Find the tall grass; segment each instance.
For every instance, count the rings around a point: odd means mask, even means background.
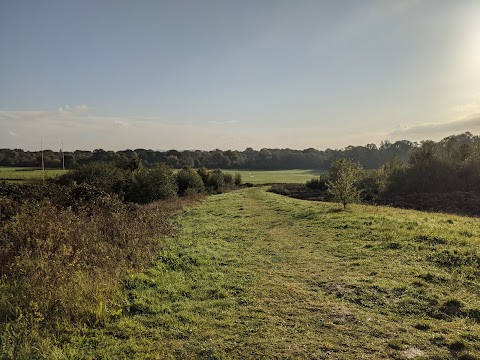
[[[115,295],[119,284],[126,274],[140,269],[149,264],[153,256],[160,250],[162,237],[170,230],[169,217],[183,205],[179,200],[153,203],[146,207],[127,205],[114,196],[104,194],[79,207],[68,207],[60,206],[47,198],[37,201],[16,201],[9,197],[0,197],[0,358],[17,358],[37,356],[69,327],[96,326],[113,316],[119,315],[122,305]]]

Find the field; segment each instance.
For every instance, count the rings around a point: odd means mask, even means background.
[[[303,201],[269,193],[260,187],[207,197],[199,206],[187,208],[176,220],[176,233],[166,240],[165,246],[149,270],[128,276],[118,302],[123,312],[103,327],[72,329],[57,346],[47,348],[56,358],[177,359],[480,359],[480,253],[480,227],[478,219],[381,207],[354,205],[347,211],[341,211],[338,204]]]
[[[0,180],[19,181],[34,179],[41,179],[43,176],[43,172],[41,168],[33,168],[11,167],[0,167]],[[45,170],[45,177],[54,177],[64,173],[64,170]]]
[[[252,183],[257,185],[261,184],[278,183],[305,183],[307,180],[320,175],[321,172],[314,170],[230,170],[222,170],[222,171],[233,174],[237,172],[241,174],[243,183]],[[38,179],[42,178],[43,174],[40,168],[0,167],[0,180],[20,181],[32,179]],[[53,177],[65,173],[61,170],[46,170],[45,174],[48,177]]]
[[[303,170],[297,169],[299,170],[221,170],[229,173],[240,173],[242,177],[242,181],[245,183],[250,183],[258,185],[260,184],[283,183],[304,183],[311,178],[319,176],[322,172],[315,170]]]

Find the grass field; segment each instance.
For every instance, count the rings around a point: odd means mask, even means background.
[[[186,209],[177,219],[177,233],[167,240],[164,248],[149,270],[129,276],[117,303],[123,313],[102,327],[74,329],[58,338],[65,340],[56,347],[49,345],[48,350],[55,358],[98,359],[405,359],[480,359],[480,236],[478,219],[389,208],[355,205],[348,212],[340,211],[337,204],[302,201],[269,193],[260,187],[207,197],[200,206]]]
[[[245,183],[250,183],[258,185],[260,184],[281,183],[304,183],[311,178],[319,176],[322,172],[317,170],[302,170],[299,169],[295,170],[221,170],[229,173],[240,173],[242,177],[242,181]]]
[[[276,183],[305,183],[307,180],[320,175],[321,172],[316,170],[269,170],[265,171],[247,170],[221,170],[230,173],[241,173],[243,183],[252,183],[257,185],[261,184]],[[0,180],[20,181],[43,177],[41,169],[35,168],[2,167],[1,167],[0,168]],[[46,177],[52,177],[65,173],[61,170],[46,170]]]
[[[41,168],[34,168],[12,167],[0,167],[0,180],[21,181],[33,179],[41,179],[43,176],[43,172]],[[45,170],[45,177],[54,177],[66,173],[62,170]]]

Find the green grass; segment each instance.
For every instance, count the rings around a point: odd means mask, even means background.
[[[19,181],[23,181],[33,179],[41,179],[43,176],[43,172],[41,168],[36,168],[14,167],[0,167],[0,180]],[[45,171],[45,177],[54,177],[65,173],[66,171],[55,169],[49,169]]]
[[[321,171],[313,170],[268,170],[264,171],[250,170],[221,170],[233,174],[237,172],[241,174],[243,183],[249,182],[257,185],[261,184],[280,183],[304,183],[308,180],[321,174]],[[0,180],[21,181],[32,179],[41,179],[43,174],[40,168],[3,167],[0,167]],[[65,173],[64,171],[55,169],[56,170],[46,170],[45,175],[48,177],[54,177]]]
[[[250,183],[258,185],[260,184],[283,183],[303,183],[312,178],[317,177],[323,172],[316,170],[302,170],[299,169],[295,170],[221,170],[229,173],[240,173],[242,177],[242,181],[245,183]]]
[[[166,240],[166,246],[148,271],[128,276],[118,301],[123,313],[102,327],[73,329],[62,334],[56,347],[49,345],[46,358],[98,359],[315,359],[320,358],[361,359],[480,359],[480,226],[478,219],[380,207],[354,205],[346,213],[336,204],[302,201],[266,192],[259,187],[209,197],[199,206],[186,209],[177,219],[177,233]]]

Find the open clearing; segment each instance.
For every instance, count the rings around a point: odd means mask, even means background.
[[[353,206],[349,212],[340,211],[337,204],[302,201],[269,193],[258,187],[205,198],[199,206],[185,209],[177,219],[177,233],[166,241],[166,246],[151,268],[143,273],[130,275],[117,302],[123,313],[97,329],[73,329],[60,347],[51,351],[73,358],[228,359],[266,358],[289,359],[359,359],[400,358],[475,359],[480,357],[480,318],[479,243],[480,227],[477,219],[369,206]]]
[[[0,180],[19,181],[34,179],[41,179],[43,176],[43,172],[41,168],[16,167],[0,167]],[[66,171],[56,169],[52,170],[48,169],[50,170],[45,170],[45,177],[54,177],[62,174],[66,172]]]
[[[223,170],[221,171],[234,174],[238,172],[241,174],[243,182],[257,185],[261,184],[282,183],[303,183],[312,178],[319,176],[322,172],[315,170],[232,170]],[[0,180],[20,181],[32,179],[40,179],[43,175],[40,168],[16,167],[0,167]],[[53,170],[46,170],[45,173],[47,177],[52,177],[60,175],[68,171],[55,169]]]
[[[229,173],[240,173],[242,177],[242,181],[245,183],[250,183],[258,185],[260,184],[283,183],[304,183],[308,180],[318,176],[324,172],[316,170],[304,170],[299,169],[295,170],[221,170]]]

